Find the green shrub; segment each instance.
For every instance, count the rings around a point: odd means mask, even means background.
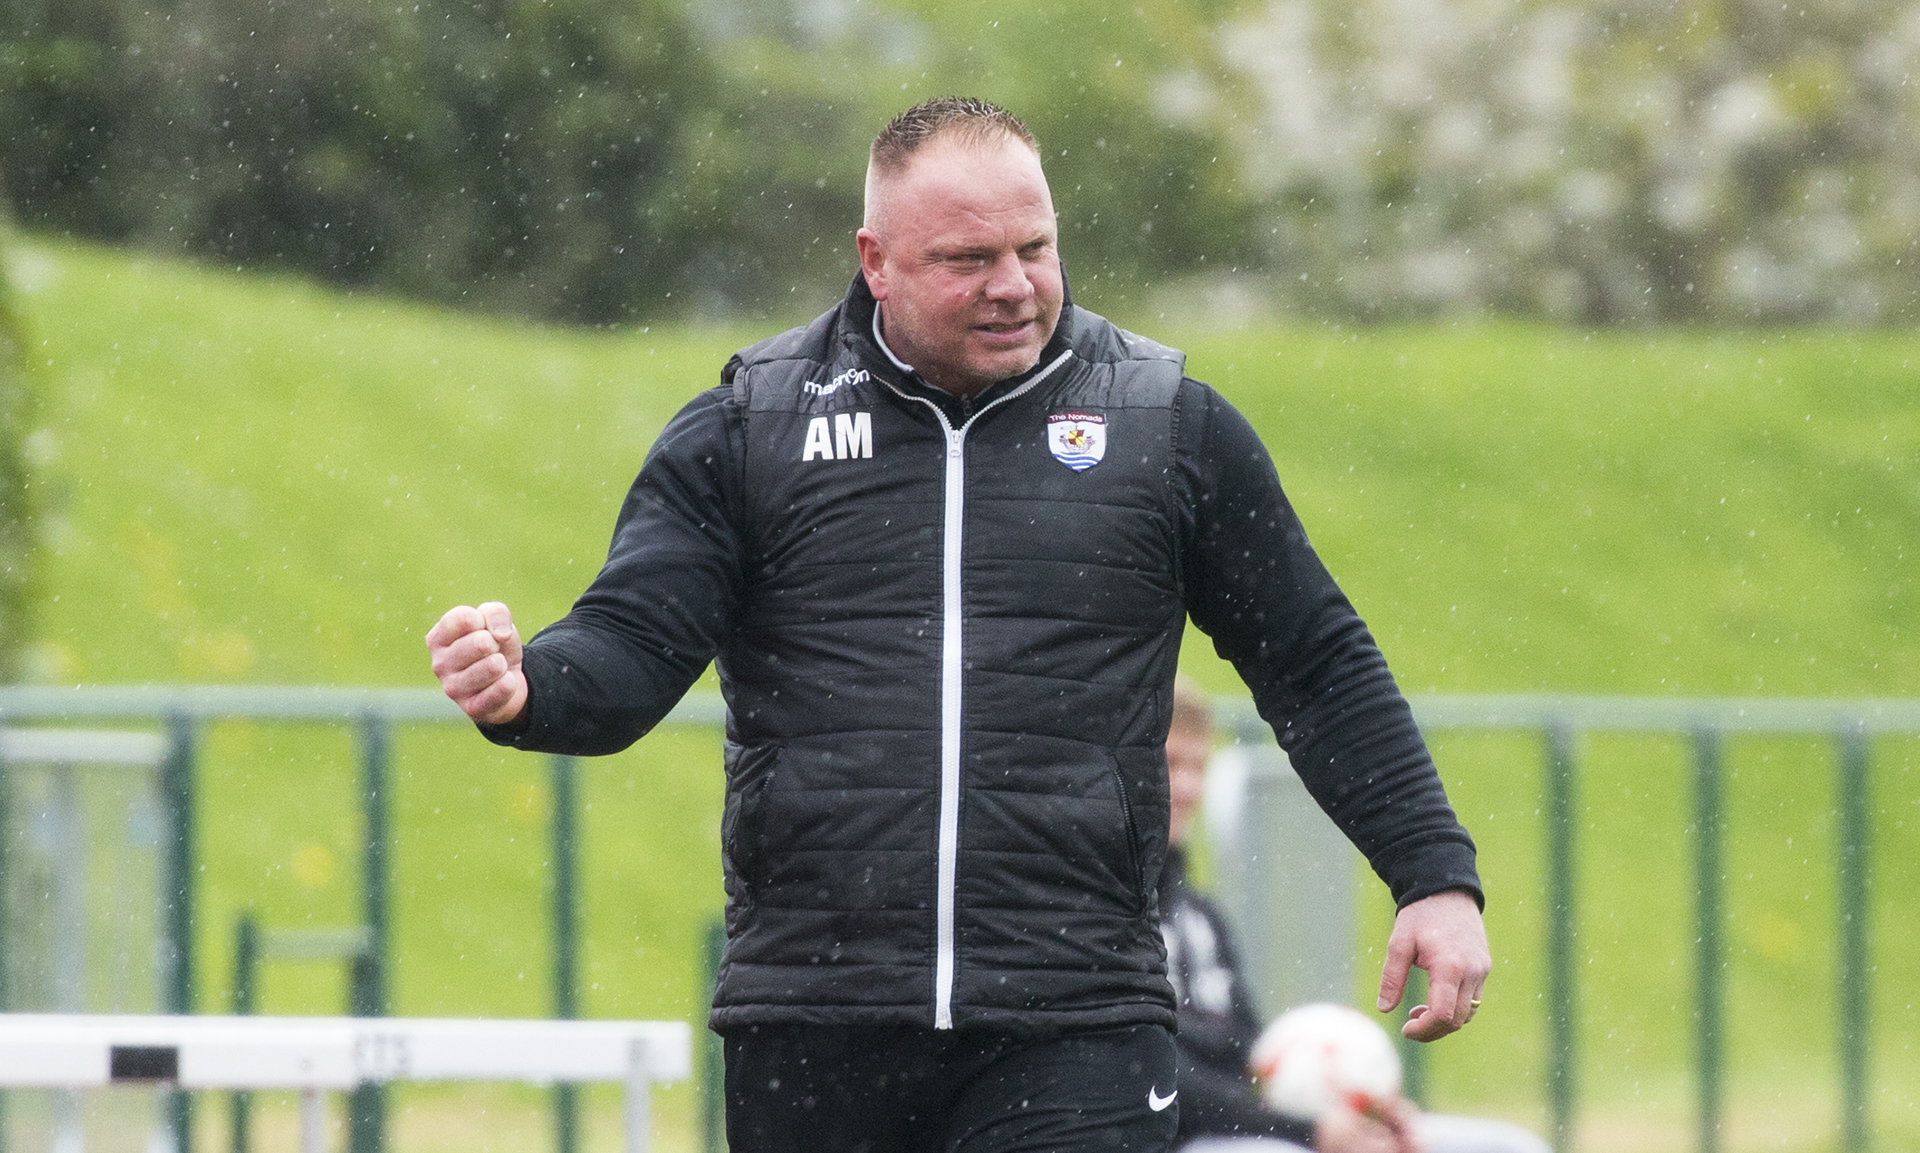
[[[1247,224],[1214,133],[1156,117],[1151,86],[1112,65],[1123,58],[1148,78],[1181,63],[1175,53],[1143,70],[1141,58],[1174,21],[1174,5],[1110,23],[1086,0],[1045,12],[1003,3],[1006,34],[979,40],[980,20],[931,5],[897,4],[832,29],[788,19],[774,6],[719,6],[701,16],[660,0],[608,5],[589,0],[427,0],[398,7],[361,0],[319,6],[236,0],[22,0],[0,7],[0,159],[13,209],[27,226],[190,255],[221,265],[291,268],[338,285],[374,287],[464,307],[598,325],[657,315],[807,314],[837,296],[852,275],[867,143],[887,118],[917,100],[951,90],[998,98],[1030,118],[1048,149],[1082,284],[1140,286],[1149,275],[1229,259]],[[1059,45],[1087,61],[1060,69]]]

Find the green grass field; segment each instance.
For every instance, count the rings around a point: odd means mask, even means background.
[[[1189,350],[1191,371],[1219,386],[1259,427],[1323,556],[1369,620],[1408,690],[1769,696],[1912,696],[1920,692],[1920,584],[1905,553],[1920,536],[1920,338],[1908,333],[1579,332],[1492,324],[1353,331],[1310,326],[1185,333],[1119,318]],[[38,668],[54,683],[190,682],[428,684],[421,633],[448,604],[502,598],[527,629],[559,616],[600,560],[617,505],[655,432],[752,330],[548,331],[43,239],[22,243],[11,270],[36,351],[50,548]],[[1690,942],[1685,749],[1659,741],[1618,737],[1587,741],[1581,889],[1584,1148],[1662,1150],[1689,1147]],[[1729,760],[1730,1149],[1834,1149],[1831,756],[1817,741],[1737,742]],[[541,1014],[546,1008],[544,764],[450,727],[407,729],[398,740],[395,1007],[411,1014]],[[718,754],[710,732],[669,729],[585,769],[588,1013],[679,1017],[696,1013],[699,932],[717,907]],[[251,907],[270,925],[341,925],[357,919],[352,745],[338,730],[224,722],[206,734],[202,1006],[225,1005],[232,917]],[[1538,752],[1523,738],[1450,736],[1435,746],[1459,809],[1481,842],[1499,970],[1480,1023],[1431,1054],[1437,1104],[1540,1118]],[[1878,750],[1875,802],[1876,1118],[1882,1149],[1920,1149],[1919,1024],[1920,746],[1888,740]],[[403,1095],[403,1146],[497,1147],[545,1132],[529,1090],[467,1098],[432,1090]],[[338,1012],[343,978],[330,966],[275,965],[266,972],[266,1011]],[[1233,676],[1190,634],[1187,666],[1212,687],[1230,690]],[[682,1092],[661,1105],[682,1143],[691,1100]],[[474,1099],[523,1120],[473,1127]]]

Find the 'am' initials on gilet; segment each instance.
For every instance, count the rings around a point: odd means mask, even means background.
[[[818,416],[810,419],[803,449],[802,461],[807,462],[815,459],[840,460],[855,458],[873,458],[873,436],[870,412],[836,413],[830,422],[827,416]]]

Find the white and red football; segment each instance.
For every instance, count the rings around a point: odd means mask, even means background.
[[[1340,1102],[1360,1113],[1374,1114],[1401,1093],[1402,1067],[1396,1048],[1385,1030],[1362,1013],[1344,1005],[1321,1003],[1299,1006],[1278,1017],[1263,1032],[1253,1047],[1248,1065],[1259,1083],[1263,1101],[1271,1108],[1300,1118],[1315,1119]]]

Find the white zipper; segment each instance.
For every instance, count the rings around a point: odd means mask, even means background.
[[[939,817],[936,922],[937,940],[934,997],[934,1029],[952,1029],[951,1001],[955,967],[954,920],[961,765],[963,660],[962,637],[962,559],[964,496],[964,440],[969,421],[957,430],[947,430],[943,548],[943,610],[941,698],[941,793]]]
[[[934,412],[945,434],[945,485],[943,523],[943,622],[941,664],[941,782],[938,845],[934,1029],[947,1031],[953,1027],[951,1006],[955,969],[955,902],[960,794],[963,668],[963,626],[962,577],[966,430],[992,408],[1019,398],[1046,379],[1073,355],[1069,349],[1016,389],[982,407],[955,430],[939,405],[928,398],[913,396],[884,381],[899,397],[924,404]]]

